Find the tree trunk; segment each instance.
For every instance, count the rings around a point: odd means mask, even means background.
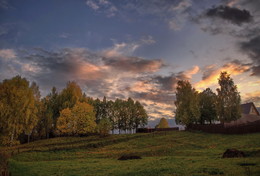
[[[14,136],[14,134],[12,132],[11,138],[10,147],[12,147],[13,140]]]
[[[13,142],[15,133],[15,129],[14,127],[13,132],[11,135],[11,139],[10,146],[12,147]]]
[[[26,135],[28,136],[27,141],[28,144],[30,141],[30,134]]]

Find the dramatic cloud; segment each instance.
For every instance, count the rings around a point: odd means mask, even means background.
[[[6,59],[11,59],[16,57],[16,54],[14,50],[10,49],[3,49],[1,50],[0,51],[0,57]]]
[[[232,76],[239,75],[250,70],[250,64],[244,64],[237,60],[235,60],[233,61],[223,65],[222,67],[218,67],[214,65],[210,65],[205,67],[203,70],[203,75],[202,80],[195,84],[195,87],[200,89],[204,89],[206,88],[217,84],[220,72],[226,71],[230,74],[232,74]]]
[[[131,94],[133,98],[135,98],[143,100],[148,100],[158,103],[171,104],[173,105],[175,97],[174,95],[169,95],[169,94],[162,91],[157,91],[159,92],[151,92],[147,93],[143,92],[132,92],[132,94]]]
[[[260,47],[259,49],[260,43],[260,35],[256,36],[256,37],[251,39],[251,40],[244,42],[241,43],[241,49],[247,53],[248,53],[250,57],[259,63],[260,63]]]
[[[212,35],[221,34],[226,34],[233,37],[241,39],[242,38],[246,38],[254,36],[259,30],[259,12],[255,6],[259,6],[259,1],[255,0],[250,1],[242,0],[222,0],[222,5],[214,6],[211,8],[209,8],[196,17],[194,18],[194,22],[198,23],[203,31],[211,33]]]
[[[201,29],[214,35],[217,34],[228,34],[229,36],[233,36],[237,43],[239,50],[250,57],[252,61],[251,65],[246,65],[251,67],[246,69],[252,71],[252,76],[260,76],[260,47],[259,49],[260,43],[260,38],[259,34],[260,30],[259,24],[260,20],[259,16],[260,14],[256,7],[260,7],[259,1],[255,0],[250,1],[242,0],[226,0],[222,2],[226,4],[226,6],[222,5],[208,9],[203,15],[209,18],[214,20],[212,21],[203,21],[203,17],[199,17],[200,19],[199,24],[201,25]],[[208,72],[210,73],[212,69],[207,69],[204,74]],[[242,11],[242,7],[250,10],[250,11],[243,9]],[[250,23],[249,25],[243,25],[241,24]],[[236,24],[231,26],[229,23]],[[254,20],[252,19],[254,15]],[[210,75],[209,73],[205,75]],[[203,79],[201,83],[204,81]]]
[[[144,37],[140,40],[135,42],[125,43],[126,42],[119,43],[115,43],[113,47],[110,48],[105,50],[102,52],[105,57],[116,57],[124,55],[133,55],[136,50],[141,47],[145,45],[150,45],[156,43],[156,41],[152,38],[154,37],[147,35],[149,36]]]
[[[77,48],[63,49],[56,51],[50,51],[40,48],[36,48],[32,50],[23,50],[17,51],[17,56],[10,50],[0,52],[5,57],[13,57],[13,59],[3,60],[1,65],[9,65],[3,70],[11,76],[19,74],[27,78],[32,81],[36,81],[40,85],[43,96],[48,93],[52,86],[57,87],[59,91],[65,86],[67,81],[76,81],[87,94],[89,96],[101,98],[106,95],[108,99],[125,98],[131,97],[139,101],[145,105],[150,117],[155,118],[161,116],[171,119],[174,115],[173,111],[175,96],[174,92],[177,81],[183,79],[191,80],[193,75],[198,73],[199,67],[195,66],[185,71],[173,73],[169,76],[164,76],[158,75],[158,71],[164,68],[163,60],[156,59],[150,60],[138,57],[133,57],[121,55],[107,57],[103,52],[93,52],[83,48]],[[4,75],[5,79],[8,76]]]
[[[180,31],[183,27],[185,23],[189,17],[191,12],[189,10],[192,6],[192,1],[188,0],[183,0],[185,1],[180,1],[180,2],[171,7],[170,11],[174,17],[166,19],[166,21],[168,21],[169,28],[176,31]]]
[[[141,102],[145,105],[145,107],[150,113],[151,118],[148,120],[153,120],[157,118],[161,118],[164,117],[169,119],[173,119],[171,118],[175,115],[174,112],[174,106],[171,104],[166,104],[165,102],[161,103],[158,102],[154,103],[154,101],[149,100],[145,100]]]
[[[106,65],[118,70],[129,72],[141,73],[154,72],[158,71],[159,69],[163,67],[163,63],[162,60],[147,60],[137,57],[120,57],[118,58],[105,58],[104,61]]]
[[[59,51],[53,52],[38,48],[31,51],[19,51],[19,57],[5,62],[2,64],[8,65],[7,71],[16,70],[12,75],[17,74],[17,73],[30,79],[35,80],[39,83],[43,90],[47,90],[54,86],[61,88],[65,85],[67,81],[71,80],[75,80],[79,82],[83,82],[91,84],[97,86],[95,81],[100,79],[100,88],[103,81],[101,80],[105,80],[107,76],[107,72],[109,72],[109,68],[104,65],[97,63],[100,56],[92,53],[87,50],[83,49],[64,49]]]
[[[140,47],[144,45],[149,45],[155,43],[155,42],[151,36],[147,36],[149,37],[144,37],[140,40],[136,42],[128,43],[119,43],[114,44],[114,47],[104,50],[101,54],[104,64],[116,70],[120,70],[122,72],[144,73],[146,73],[151,72],[149,73],[155,72],[164,67],[164,65],[163,61],[159,59],[151,60],[144,59],[139,57],[127,56],[128,55],[133,55],[134,51],[138,49]]]
[[[133,92],[145,92],[143,93],[152,92],[150,91],[154,90],[155,85],[154,85],[149,81],[143,81],[141,80],[136,82],[132,85],[134,86],[129,87],[129,90]]]
[[[256,91],[251,93],[247,93],[245,94],[245,98],[244,102],[253,102],[257,105],[255,106],[260,106],[260,91]]]
[[[87,0],[86,3],[86,5],[93,9],[93,10],[97,11],[101,13],[105,13],[107,17],[111,17],[115,16],[115,15],[118,10],[110,1],[106,0]]]
[[[152,17],[155,21],[162,21],[167,25],[168,25],[170,29],[177,31],[179,31],[184,25],[191,12],[190,11],[190,10],[192,6],[192,1],[190,0],[170,0],[172,1],[166,0],[145,0],[139,1],[133,0],[129,0],[127,1],[117,1],[119,2],[114,4],[117,6],[113,5],[111,10],[115,9],[113,13],[114,15],[112,16],[118,16],[125,20],[129,21],[136,20],[140,17],[144,17],[148,16]],[[89,6],[93,9],[98,9],[94,11],[100,11],[101,7],[105,6],[100,4],[100,1],[94,1],[92,0],[92,1],[88,3],[91,4]],[[108,1],[105,2],[107,2],[112,5],[112,3]],[[131,17],[134,16],[136,17],[136,19]],[[91,5],[93,4],[93,1],[95,5]],[[106,6],[108,6],[107,3]]]
[[[182,0],[184,1],[180,1],[177,5],[173,7],[173,10],[179,11],[183,11],[187,9],[192,6],[192,2],[189,0]]]
[[[1,69],[4,73],[0,78],[1,79],[12,77],[18,74],[24,76],[30,80],[35,81],[40,85],[43,95],[46,95],[53,85],[60,90],[65,86],[68,81],[76,81],[89,96],[102,98],[101,97],[106,96],[110,99],[131,97],[142,102],[149,100],[163,104],[171,104],[173,107],[173,96],[164,90],[163,90],[151,80],[155,73],[164,67],[163,61],[159,59],[150,60],[138,57],[132,57],[123,55],[111,56],[108,57],[104,52],[92,52],[83,48],[77,48],[63,49],[56,51],[50,51],[40,48],[36,48],[32,50],[23,50],[17,51],[17,53],[10,49],[0,50],[0,57],[5,58],[0,61],[1,65]],[[190,78],[191,75],[197,73],[197,68],[195,67],[190,70],[179,73],[179,74]]]
[[[176,85],[179,80],[189,80],[198,91],[210,87],[213,91],[218,83],[217,79],[221,71],[228,71],[238,86],[241,93],[246,98],[246,93],[257,91],[259,86],[258,79],[260,75],[260,53],[259,49],[260,43],[260,0],[218,0],[214,1],[204,0],[198,1],[190,0],[107,0],[60,1],[52,5],[55,11],[49,8],[49,1],[42,1],[41,6],[35,1],[30,1],[29,5],[8,0],[0,0],[1,17],[5,20],[0,21],[0,80],[9,79],[18,74],[32,81],[36,81],[40,86],[43,96],[47,95],[54,85],[59,90],[63,89],[68,81],[76,81],[87,95],[96,98],[101,98],[105,96],[109,99],[119,98],[124,99],[131,97],[143,104],[151,117],[156,118],[163,117],[174,118],[174,104],[176,89]],[[40,14],[40,20],[35,20],[41,11],[47,12]],[[248,98],[255,95],[248,94]]]
[[[259,35],[253,38],[248,41],[242,42],[240,43],[240,47],[241,51],[249,55],[253,62],[252,71],[252,75],[255,76],[260,76],[260,37]]]
[[[242,7],[247,6],[252,12],[256,13],[258,12],[259,14],[260,5],[260,1],[258,0],[232,0],[235,1],[232,5],[239,6],[237,7]]]
[[[210,9],[206,12],[206,16],[208,17],[215,18],[222,18],[220,19],[226,20],[232,23],[238,25],[242,25],[240,24],[251,22],[253,18],[249,11],[248,11],[244,9],[242,10],[234,7],[224,6],[217,6],[219,7],[214,7]]]
[[[161,75],[154,77],[154,81],[158,84],[162,86],[160,87],[164,90],[174,91],[172,90],[174,90],[178,81],[179,80],[183,78],[182,75],[174,74],[173,74],[169,76],[161,76]]]
[[[180,74],[184,76],[182,77],[185,77],[187,79],[191,79],[193,75],[198,73],[200,69],[199,66],[194,66],[194,67],[190,69],[179,73]]]
[[[174,73],[169,76],[160,76],[162,75],[156,76],[153,79],[153,81],[158,84],[159,84],[162,89],[168,91],[174,91],[177,83],[180,80],[190,80],[192,77],[192,75],[197,74],[199,70],[199,68],[198,66],[194,66],[192,69],[185,71],[180,72],[178,73]]]
[[[87,5],[93,9],[95,10],[99,9],[99,7],[95,2],[91,0],[87,0],[86,2],[86,6]]]
[[[153,120],[159,118],[166,117],[164,118],[173,119],[171,118],[175,115],[174,112],[174,105],[170,103],[169,105],[168,102],[164,102],[160,103],[161,102],[155,102],[152,100],[143,99],[143,100],[139,101],[144,105],[145,109],[149,112],[150,119],[148,120]],[[173,99],[174,99],[174,97],[170,97]]]
[[[232,0],[227,2],[227,6],[232,7],[238,3],[239,3],[240,0]]]

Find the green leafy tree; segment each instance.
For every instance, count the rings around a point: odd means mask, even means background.
[[[112,133],[113,134],[114,134],[114,130],[117,129],[116,113],[115,105],[113,101],[112,102],[111,100],[107,102],[108,114],[108,118],[110,122]]]
[[[56,135],[57,129],[57,120],[60,115],[60,113],[63,109],[70,108],[70,109],[78,102],[84,102],[86,97],[83,96],[82,91],[80,87],[77,83],[72,81],[73,82],[68,82],[65,88],[59,93],[57,91],[55,87],[53,87],[51,92],[47,97],[48,100],[47,103],[46,122],[50,122],[49,115],[53,114],[52,115],[52,119],[53,127],[51,128],[49,128],[49,132],[48,137],[50,134],[55,135]]]
[[[97,98],[93,103],[94,109],[96,116],[95,115],[96,119],[96,123],[100,123],[99,122],[102,118],[102,101],[101,103],[100,99]]]
[[[48,94],[45,98],[44,103],[45,109],[44,107],[45,112],[43,112],[42,117],[44,122],[44,126],[46,134],[46,136],[48,139],[50,135],[54,135],[54,134],[56,130],[56,126],[57,120],[60,115],[60,111],[62,110],[62,104],[61,97],[57,91],[56,87],[53,87],[50,94]]]
[[[120,108],[122,101],[123,100],[117,99],[116,99],[114,103],[114,110],[113,108],[114,112],[114,116],[115,122],[114,129],[118,129],[119,130],[119,134],[121,133],[122,123],[121,117],[120,114]]]
[[[233,81],[233,80],[227,72],[221,72],[218,81],[220,88],[217,89],[217,112],[219,119],[222,123],[225,122],[229,122],[233,120],[235,120],[241,117],[241,110],[240,106],[241,102],[241,98],[236,86]]]
[[[199,99],[198,92],[193,88],[192,87],[189,81],[185,80],[180,80],[179,82],[178,80],[176,91],[177,89],[176,95],[176,99],[175,103],[176,109],[176,122],[179,123],[186,125],[190,125],[189,124],[198,122],[200,115],[199,103]]]
[[[119,111],[121,123],[121,131],[122,129],[125,133],[128,128],[128,118],[129,120],[128,116],[129,118],[128,114],[129,116],[128,111],[127,102],[123,100],[122,100],[120,105],[119,107]]]
[[[156,125],[156,128],[169,128],[169,125],[167,119],[163,118],[161,118],[159,124]]]
[[[200,100],[200,109],[201,115],[199,120],[202,125],[203,123],[204,125],[205,121],[212,123],[212,121],[217,120],[216,102],[217,98],[216,94],[209,88],[208,88],[199,94]]]
[[[42,138],[46,138],[48,139],[50,134],[53,129],[54,123],[54,109],[52,109],[51,103],[48,101],[50,101],[48,96],[41,100],[40,110],[39,119],[40,119],[38,124],[37,127],[37,131],[39,136],[37,137]],[[55,119],[57,119],[56,117]]]
[[[109,117],[108,116],[108,111],[110,110],[108,110],[106,97],[104,95],[103,100],[101,103],[101,119]]]
[[[142,127],[146,125],[148,121],[148,116],[146,111],[139,101],[136,101],[134,106],[135,106],[134,124],[134,128],[137,130],[138,127]]]
[[[111,123],[109,119],[105,118],[104,118],[102,119],[101,119],[97,126],[98,134],[99,132],[100,136],[108,136],[111,129]]]
[[[7,144],[11,145],[17,142],[17,137],[22,133],[26,131],[29,132],[34,128],[34,120],[37,110],[36,105],[35,107],[36,102],[33,89],[30,87],[29,82],[24,78],[19,77],[21,76],[17,76],[9,80],[4,80],[0,85],[0,101],[1,99],[0,108],[1,115],[0,118],[0,125],[1,133],[3,138],[2,141]],[[30,122],[33,122],[31,125]]]
[[[128,132],[129,130],[131,134],[133,129],[134,129],[134,125],[135,119],[137,115],[136,113],[137,111],[134,100],[132,98],[128,98],[127,103],[126,101],[127,111],[128,112],[127,115],[128,115],[127,120],[128,126],[127,124],[128,128]]]
[[[105,96],[101,102],[99,99],[94,100],[89,98],[89,102],[94,106],[94,110],[96,114],[96,121],[97,125],[102,119],[109,119],[111,126],[112,133],[114,133],[114,130],[119,129],[119,133],[121,133],[121,131],[130,132],[132,132],[135,128],[136,130],[139,126],[143,126],[148,123],[147,122],[148,116],[143,106],[138,101],[136,102],[131,98],[126,99],[128,100],[117,99],[113,102],[114,101],[107,101]]]

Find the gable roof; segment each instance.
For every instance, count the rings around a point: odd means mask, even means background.
[[[242,113],[245,114],[249,114],[250,112],[251,107],[253,106],[253,107],[256,111],[258,115],[260,115],[258,111],[253,102],[248,103],[242,104],[241,105]]]

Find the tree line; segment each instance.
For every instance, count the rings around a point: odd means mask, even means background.
[[[241,108],[240,106],[241,102],[241,98],[236,86],[233,80],[227,72],[221,72],[219,78],[218,77],[219,88],[216,88],[217,94],[213,92],[209,87],[203,91],[199,93],[195,88],[193,88],[190,82],[186,80],[182,80],[178,81],[176,90],[176,99],[175,103],[176,107],[176,121],[181,124],[188,125],[196,123],[204,124],[205,123],[210,123],[210,124],[214,121],[220,121],[221,123],[228,122],[235,120],[241,117]]]
[[[126,100],[118,99],[117,100],[107,100],[105,96],[102,100],[86,96],[82,91],[79,85],[75,82],[68,82],[65,88],[59,92],[54,86],[50,92],[46,97],[41,97],[39,86],[34,82],[30,83],[27,79],[20,76],[17,76],[10,79],[3,80],[0,84],[0,142],[5,145],[13,145],[25,140],[25,136],[26,136],[28,143],[30,139],[40,139],[58,136],[79,136],[93,134],[107,135],[111,131],[119,130],[119,134],[123,131],[131,132],[141,126],[144,126],[147,122],[148,116],[144,108],[139,101],[134,101],[131,97]]]

